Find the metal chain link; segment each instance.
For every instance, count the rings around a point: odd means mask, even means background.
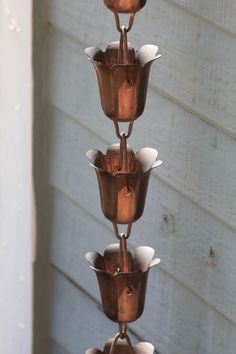
[[[129,348],[133,354],[135,354],[134,350],[132,346],[131,341],[129,337],[126,332],[127,330],[127,324],[121,323],[119,323],[119,332],[115,337],[111,347],[110,350],[109,354],[115,354],[115,349],[117,345],[118,340],[121,339],[125,339],[127,343]]]
[[[135,16],[135,13],[132,13],[130,16],[128,27],[124,27],[125,29],[126,33],[130,31],[133,25]],[[118,13],[114,12],[115,19],[117,30],[120,32],[122,32],[122,28],[123,26],[120,25],[120,19]]]

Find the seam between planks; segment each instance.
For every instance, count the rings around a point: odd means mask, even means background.
[[[212,118],[200,112],[199,112],[192,107],[182,102],[176,98],[170,95],[160,88],[156,86],[152,83],[150,81],[149,85],[149,89],[151,89],[154,93],[158,93],[159,94],[163,97],[174,103],[176,105],[185,111],[189,113],[200,120],[214,128],[215,128],[220,132],[226,135],[230,138],[236,141],[236,133],[234,133],[220,124],[215,121],[212,120]]]
[[[235,38],[236,38],[236,33],[214,21],[207,18],[206,16],[202,15],[196,11],[192,8],[185,5],[178,4],[175,0],[165,0],[169,3],[177,8],[178,8],[191,15],[201,19],[202,20],[218,29],[219,30],[223,32],[225,32],[229,35]]]
[[[236,140],[236,133],[234,133],[230,130],[226,128],[222,125],[216,122],[210,117],[207,116],[196,110],[179,100],[174,97],[167,92],[161,89],[150,81],[149,84],[149,88],[158,93],[165,98],[166,98],[180,107],[187,112],[194,115],[194,116],[210,125],[220,131],[227,135],[233,139]],[[90,45],[86,42],[80,39],[67,31],[56,25],[49,20],[48,22],[49,28],[50,26],[53,30],[53,31],[57,32],[70,40],[80,45],[83,49],[89,46]]]

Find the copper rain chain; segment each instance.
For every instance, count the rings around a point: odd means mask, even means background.
[[[131,135],[134,122],[144,112],[149,75],[153,61],[159,58],[158,47],[154,45],[144,45],[137,51],[128,43],[127,34],[132,27],[136,12],[145,6],[147,0],[104,0],[105,5],[114,13],[117,30],[120,34],[120,40],[109,44],[104,52],[96,47],[87,48],[86,52],[95,69],[97,75],[102,108],[106,116],[113,120],[116,135],[120,143],[110,145],[105,154],[97,150],[91,150],[86,153],[97,175],[102,210],[106,218],[112,222],[117,243],[108,245],[101,256],[98,252],[88,252],[85,257],[96,274],[98,280],[104,313],[110,319],[119,324],[119,331],[117,335],[106,342],[103,351],[93,348],[87,350],[86,354],[153,354],[154,348],[151,343],[142,342],[133,347],[127,332],[128,323],[135,321],[141,316],[144,308],[146,289],[149,269],[159,264],[160,259],[153,259],[154,250],[146,246],[139,247],[131,252],[127,247],[127,240],[131,233],[132,224],[141,217],[144,209],[147,190],[151,170],[161,165],[161,161],[157,159],[158,153],[154,148],[143,148],[135,153],[126,142]],[[119,13],[130,14],[129,23],[127,27],[120,25]],[[128,122],[127,132],[121,132],[119,122]],[[125,225],[126,233],[119,233],[119,225]]]

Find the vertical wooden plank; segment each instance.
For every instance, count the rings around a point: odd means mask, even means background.
[[[48,164],[47,155],[47,150],[49,127],[47,117],[47,91],[46,87],[47,83],[46,66],[47,38],[47,33],[48,29],[47,22],[47,0],[37,1],[39,0],[33,0],[34,35],[33,39],[34,45],[33,61],[34,79],[34,120],[33,133],[34,137],[33,142],[34,164],[33,168],[34,176],[34,183],[36,199],[37,215],[37,246],[36,259],[34,269],[34,354],[47,354],[49,349],[48,334],[48,298],[50,282],[49,276],[50,272],[50,266],[48,260],[49,225],[50,223],[50,190],[47,179],[47,168]]]
[[[32,262],[33,231],[32,212],[32,178],[31,174],[32,166],[32,138],[31,134],[32,124],[32,81],[31,62],[32,48],[31,39],[32,33],[31,0],[26,0],[20,3],[16,0],[2,0],[0,4],[0,41],[1,45],[0,66],[0,113],[1,117],[0,134],[0,258],[0,277],[1,281],[0,294],[0,312],[1,316],[0,327],[0,339],[1,353],[8,354],[19,353],[32,354],[31,344],[32,340]]]

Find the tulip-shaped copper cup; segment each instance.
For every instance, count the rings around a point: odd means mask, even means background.
[[[111,119],[117,122],[131,122],[138,118],[144,111],[146,100],[146,96],[151,65],[154,61],[161,56],[157,54],[158,50],[158,47],[154,45],[143,45],[136,53],[131,46],[127,44],[127,48],[124,52],[126,56],[125,63],[122,64],[120,60],[120,53],[121,43],[117,42],[114,42],[109,44],[105,52],[97,48],[92,47],[85,49],[86,53],[93,64],[97,73],[101,102],[104,113]]]
[[[113,338],[108,340],[105,344],[103,351],[93,348],[88,349],[85,354],[153,354],[154,352],[154,348],[152,344],[147,342],[141,342],[137,344],[133,347],[124,339],[118,339],[116,344],[115,346],[113,345],[116,338]]]
[[[104,0],[105,5],[112,11],[114,12],[121,13],[134,13],[138,11],[145,6],[147,0]]]
[[[131,148],[127,145],[127,162],[126,171],[121,171],[119,166],[120,158],[120,144],[114,144],[109,146],[105,155],[97,150],[91,150],[87,152],[87,155],[96,172],[99,185],[101,205],[105,217],[115,224],[130,224],[140,218],[143,212],[145,203],[150,174],[152,169],[160,165],[163,161],[157,160],[158,153],[155,149],[149,148],[143,148],[135,154]]]
[[[104,311],[108,318],[116,322],[123,323],[133,322],[141,316],[144,308],[147,281],[149,270],[152,267],[160,263],[160,259],[153,259],[154,251],[152,248],[144,246],[136,248],[133,252],[134,253],[128,252],[128,257],[129,259],[127,272],[124,273],[120,272],[121,265],[120,262],[120,248],[119,244],[111,244],[104,250],[104,257],[95,252],[90,252],[85,255],[91,267],[96,273],[98,280],[101,296]]]

